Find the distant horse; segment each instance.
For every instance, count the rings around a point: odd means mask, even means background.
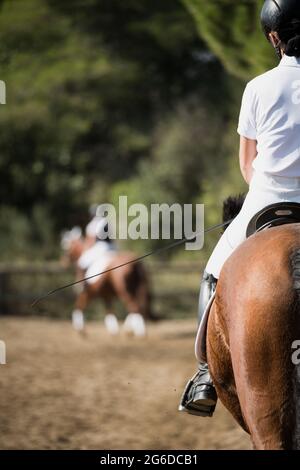
[[[119,332],[118,320],[112,312],[113,302],[116,299],[121,300],[126,309],[128,314],[123,325],[124,330],[137,336],[144,336],[146,333],[145,321],[156,319],[152,313],[151,308],[151,295],[148,277],[142,262],[139,262],[130,264],[109,272],[97,277],[91,282],[86,281],[79,285],[75,305],[75,309],[72,316],[74,329],[83,330],[84,326],[84,312],[88,304],[95,298],[99,298],[103,301],[106,313],[105,318],[105,324],[110,333],[115,334]],[[75,265],[85,249],[85,243],[81,235],[80,229],[76,228],[64,235],[64,240],[69,242],[63,244],[65,251],[65,257]],[[134,259],[134,254],[126,252],[116,252],[111,259],[105,269],[109,269],[120,264],[129,263]],[[76,280],[82,279],[86,273],[77,268]]]
[[[206,355],[218,396],[244,430],[250,434],[255,449],[300,449],[300,371],[292,360],[292,346],[295,340],[300,340],[300,223],[295,223],[266,229],[253,235],[238,247],[224,265],[217,287],[215,300],[212,306],[207,328]]]

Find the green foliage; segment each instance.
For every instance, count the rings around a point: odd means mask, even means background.
[[[116,202],[119,194],[128,194],[130,202],[141,202],[148,205],[152,202],[180,203],[203,202],[203,193],[208,198],[211,178],[224,173],[231,151],[226,143],[231,117],[236,111],[235,91],[237,83],[229,79],[220,62],[208,49],[202,38],[207,39],[205,31],[199,36],[193,18],[180,0],[109,0],[69,0],[3,0],[0,4],[0,50],[1,78],[7,84],[7,104],[0,107],[0,197],[2,206],[0,215],[3,233],[1,241],[1,258],[11,251],[15,257],[30,258],[34,252],[45,258],[57,255],[59,248],[58,240],[61,229],[77,224],[84,226],[88,219],[89,203]],[[147,243],[131,244],[132,249],[146,249]],[[215,205],[214,218],[220,217]],[[149,248],[161,243],[155,241]]]
[[[215,154],[225,128],[223,124],[229,115],[229,101],[228,80],[220,64],[209,52],[197,32],[193,20],[179,0],[129,0],[125,2],[118,0],[61,1],[57,0],[3,0],[0,4],[0,51],[1,77],[7,84],[7,104],[0,107],[0,196],[3,207],[1,219],[6,228],[1,235],[2,254],[11,249],[18,258],[23,245],[23,256],[32,257],[32,246],[44,257],[57,252],[59,233],[63,227],[87,223],[89,203],[110,201],[122,186],[137,198],[136,202],[156,200],[189,202],[198,196],[209,171],[208,155]],[[216,126],[212,111],[218,107],[219,138],[213,143]]]
[[[206,188],[210,188],[211,193],[213,181],[216,179],[216,168],[221,173],[227,169],[227,145],[226,140],[228,125],[225,111],[211,109],[208,120],[208,112],[205,106],[195,97],[190,97],[185,102],[181,102],[172,113],[165,117],[165,120],[158,124],[155,134],[151,157],[142,161],[139,166],[138,175],[133,177],[130,181],[118,183],[112,188],[111,199],[117,207],[119,195],[128,195],[128,204],[139,202],[144,204],[150,209],[151,204],[159,204],[166,203],[170,205],[177,203],[182,205],[189,202],[200,203],[207,202],[203,198],[203,193]],[[129,242],[129,247],[135,249],[140,248],[141,250],[161,246],[162,242],[150,240],[138,242]],[[215,218],[220,218],[220,211],[216,212],[214,207]],[[215,192],[210,194],[216,196]]]
[[[207,42],[212,51],[217,55],[231,73],[243,79],[248,79],[263,72],[276,65],[276,56],[272,52],[270,44],[266,41],[260,25],[260,13],[262,6],[262,0],[250,0],[239,2],[231,0],[205,1],[207,0],[182,0],[195,19],[199,33]]]

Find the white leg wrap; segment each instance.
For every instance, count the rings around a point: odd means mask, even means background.
[[[84,328],[84,316],[82,311],[78,309],[75,309],[72,313],[72,325],[74,329],[78,331],[82,331]]]
[[[137,313],[133,313],[130,315],[132,315],[131,319],[132,329],[135,336],[140,337],[144,337],[146,334],[146,327],[144,319],[141,314]]]
[[[117,335],[119,332],[119,325],[117,317],[113,314],[107,314],[104,319],[104,323],[107,330],[111,335]]]
[[[123,324],[123,330],[127,333],[133,333],[133,321],[132,323],[133,317],[133,313],[132,315],[131,313],[127,315]]]

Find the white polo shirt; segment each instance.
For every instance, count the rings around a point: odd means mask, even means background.
[[[244,92],[239,120],[238,131],[240,135],[250,139],[257,140],[257,148],[258,154],[253,163],[254,170],[259,173],[288,177],[300,177],[300,58],[290,57],[285,55],[278,66],[248,83]]]

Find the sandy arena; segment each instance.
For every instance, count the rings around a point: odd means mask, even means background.
[[[185,381],[194,372],[195,362],[193,355],[194,321],[169,321],[151,326],[147,340],[129,338],[124,335],[114,338],[108,336],[102,323],[94,322],[88,323],[86,336],[82,337],[72,330],[71,325],[64,321],[16,318],[0,319],[0,338],[6,342],[7,352],[7,364],[1,366],[0,381],[0,449],[250,449],[251,445],[248,437],[235,423],[227,411],[219,403],[214,418],[201,418],[184,415],[177,412],[178,401]]]

